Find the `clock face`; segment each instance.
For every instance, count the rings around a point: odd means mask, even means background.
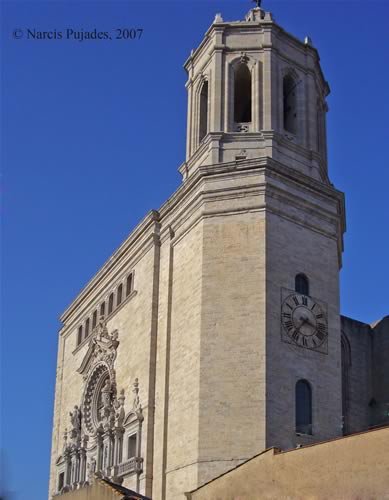
[[[282,328],[291,342],[301,347],[312,349],[318,349],[327,340],[328,334],[327,320],[324,312],[319,304],[310,297],[296,293],[292,293],[285,298],[282,304],[281,312]]]

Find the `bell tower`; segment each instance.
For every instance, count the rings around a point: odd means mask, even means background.
[[[187,71],[188,109],[186,160],[180,171],[187,177],[200,166],[256,158],[272,158],[318,180],[327,181],[327,167],[325,117],[327,109],[325,98],[330,91],[320,67],[318,53],[307,36],[303,43],[283,30],[274,20],[272,14],[258,7],[251,9],[243,21],[227,22],[218,13],[199,47],[190,56],[184,65]]]
[[[286,449],[342,435],[341,342],[339,299],[339,281],[345,225],[344,197],[329,181],[327,163],[326,124],[328,85],[321,70],[319,54],[308,36],[302,42],[278,25],[271,14],[256,6],[240,21],[226,22],[219,13],[201,43],[186,62],[188,99],[186,160],[180,168],[185,186],[199,185],[201,212],[200,278],[198,305],[200,327],[196,335],[198,350],[198,425],[196,429],[196,476],[200,485],[267,447],[275,446]],[[171,473],[170,481],[183,481],[184,471]],[[177,381],[176,390],[180,391],[183,378]]]

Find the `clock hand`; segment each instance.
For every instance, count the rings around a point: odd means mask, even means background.
[[[316,324],[315,324],[311,321],[308,319],[307,318],[306,322],[315,328],[316,328]]]
[[[307,322],[307,319],[303,317],[300,317],[300,319],[302,322],[299,327],[295,329],[295,332],[300,333],[300,330],[303,325]]]

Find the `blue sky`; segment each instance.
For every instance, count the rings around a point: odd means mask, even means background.
[[[150,208],[158,208],[181,182],[177,170],[185,154],[186,101],[184,61],[200,40],[218,11],[227,20],[240,20],[252,5],[248,0],[147,2],[138,2],[30,2],[2,3],[2,197],[3,261],[2,272],[2,423],[3,487],[12,492],[13,500],[40,500],[47,497],[57,340],[58,316]],[[321,56],[322,67],[332,90],[329,100],[328,129],[330,177],[337,188],[346,192],[347,228],[341,284],[341,309],[344,314],[369,323],[389,313],[388,228],[389,164],[387,150],[389,139],[389,81],[388,1],[288,1],[264,0],[263,5],[285,29],[301,38],[310,35]],[[29,28],[43,31],[88,30],[108,31],[113,34],[116,28],[144,28],[141,40],[110,40],[90,41],[13,39],[13,30]]]

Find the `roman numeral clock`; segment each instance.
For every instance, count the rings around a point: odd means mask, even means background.
[[[281,340],[299,347],[327,354],[328,350],[328,334],[327,311],[327,305],[309,296],[303,295],[291,290],[282,289],[281,322]]]

